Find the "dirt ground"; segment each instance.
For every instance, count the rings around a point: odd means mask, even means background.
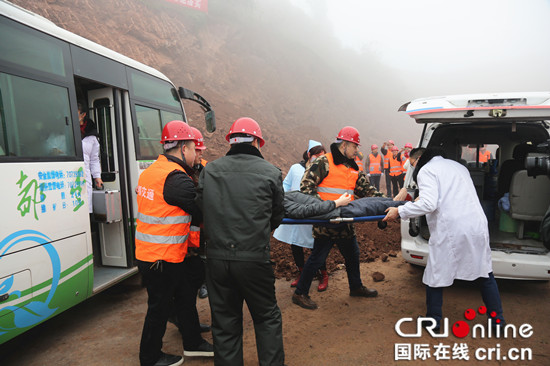
[[[395,325],[400,318],[420,316],[425,310],[424,288],[421,282],[423,268],[411,266],[404,261],[397,250],[396,257],[388,256],[376,246],[387,247],[387,252],[396,250],[392,237],[398,237],[398,224],[393,224],[385,231],[374,228],[375,224],[361,224],[358,233],[365,262],[361,264],[362,277],[366,286],[378,289],[379,296],[373,299],[349,298],[345,271],[336,269],[339,259],[334,248],[329,263],[330,278],[328,291],[317,293],[313,282],[311,296],[319,305],[319,309],[314,311],[303,309],[291,303],[292,290],[286,278],[292,278],[292,265],[286,266],[276,252],[288,251],[287,262],[291,252],[280,243],[274,243],[274,258],[280,278],[276,282],[276,293],[283,316],[283,330],[287,365],[385,365],[414,364],[433,365],[442,363],[449,365],[550,365],[549,343],[550,339],[550,308],[548,304],[550,284],[546,282],[498,280],[506,321],[517,329],[525,323],[534,328],[530,337],[500,338],[456,338],[450,331],[447,337],[437,338],[424,334],[419,338],[402,338],[395,332]],[[0,347],[0,366],[21,365],[32,366],[45,365],[138,365],[138,352],[141,329],[146,308],[146,292],[140,285],[139,276],[135,276],[45,323]],[[466,309],[476,309],[483,304],[478,291],[471,283],[459,282],[444,292],[444,316],[449,318],[449,326],[460,319],[471,325],[487,322],[480,314],[472,321],[466,321],[463,314]],[[245,365],[258,365],[252,321],[245,306],[244,311],[244,349]],[[182,354],[181,338],[176,328],[169,323],[164,339],[164,351],[177,354]],[[397,356],[406,358],[406,352],[397,354],[396,348],[407,347],[429,348],[430,359],[395,360]],[[210,322],[208,300],[197,300],[201,322]],[[451,348],[457,344],[467,344],[469,361],[459,360]],[[213,365],[212,359],[186,357],[185,365]],[[520,352],[532,352],[532,361],[521,360],[511,361],[508,352],[512,349],[511,356],[520,356]],[[403,332],[414,333],[415,327],[412,323],[406,323],[400,328]],[[381,272],[386,278],[380,282],[373,282],[373,272]],[[386,239],[369,242],[377,234]],[[447,351],[436,354],[434,346]],[[211,334],[205,334],[205,338],[211,341]],[[491,360],[487,359],[491,351]]]

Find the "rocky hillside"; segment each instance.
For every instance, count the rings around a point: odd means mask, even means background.
[[[264,156],[284,171],[293,163],[299,160],[310,138],[322,141],[327,147],[341,127],[351,124],[360,127],[364,144],[380,143],[387,132],[364,122],[373,116],[364,113],[377,102],[362,97],[365,88],[384,82],[385,77],[380,71],[368,73],[376,64],[375,60],[342,49],[326,30],[298,10],[289,5],[284,12],[269,1],[241,0],[210,0],[208,14],[162,0],[11,0],[15,3],[47,18],[64,28],[162,71],[178,86],[184,86],[204,96],[214,108],[217,116],[218,131],[206,137],[207,149],[206,158],[210,160],[225,153],[227,146],[224,137],[232,121],[241,116],[250,116],[260,123],[267,142],[263,149]],[[193,102],[186,105],[189,122],[204,132],[202,112]]]

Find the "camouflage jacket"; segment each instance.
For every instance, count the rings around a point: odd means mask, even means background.
[[[317,159],[306,169],[300,185],[300,191],[307,194],[320,198],[317,189],[318,186],[329,173],[329,164],[327,156],[322,156]],[[325,237],[349,239],[355,236],[353,224],[341,224],[330,226],[313,226],[313,238]],[[374,196],[379,197],[384,195],[371,186],[367,176],[364,171],[359,171],[354,192],[355,198],[370,197]],[[353,159],[348,159],[343,156],[337,148],[336,144],[332,144],[330,148],[336,165],[342,164],[351,169],[358,170],[358,166]]]

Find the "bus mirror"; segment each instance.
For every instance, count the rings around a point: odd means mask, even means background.
[[[188,99],[193,100],[194,98],[194,92],[188,89],[181,87],[178,88],[178,93],[181,99]]]
[[[208,110],[210,111],[205,112],[205,117],[206,127],[207,131],[211,133],[215,131],[216,129],[216,127],[215,114],[213,110]]]
[[[116,173],[114,172],[103,172],[102,171],[101,176],[102,181],[107,182],[114,182],[116,179]]]

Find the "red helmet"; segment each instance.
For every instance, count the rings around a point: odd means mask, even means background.
[[[206,148],[204,144],[204,139],[202,134],[197,128],[193,127],[191,127],[191,129],[195,137],[195,141],[196,145],[195,144],[195,149],[201,150],[205,150]]]
[[[337,139],[354,143],[360,145],[360,138],[358,130],[356,128],[349,126],[345,126],[347,127],[342,128],[338,134]]]
[[[399,148],[398,147],[394,145],[394,146],[391,147],[391,151],[399,151]]]
[[[378,149],[378,146],[376,144],[372,144],[374,145],[371,145],[371,150]]]
[[[174,120],[167,123],[164,127],[162,131],[161,139],[160,143],[164,143],[168,141],[196,140],[196,139],[190,126],[186,123],[178,120]]]
[[[392,140],[388,140],[388,143],[394,145],[395,145],[394,141]]]
[[[406,148],[411,148],[412,150],[413,146],[411,143],[407,143],[403,146]]]
[[[236,120],[232,125],[229,132],[226,136],[226,140],[231,143],[230,138],[231,135],[237,133],[241,133],[256,137],[260,140],[260,148],[265,144],[265,140],[263,139],[261,130],[259,124],[254,120],[247,117],[243,117]]]

